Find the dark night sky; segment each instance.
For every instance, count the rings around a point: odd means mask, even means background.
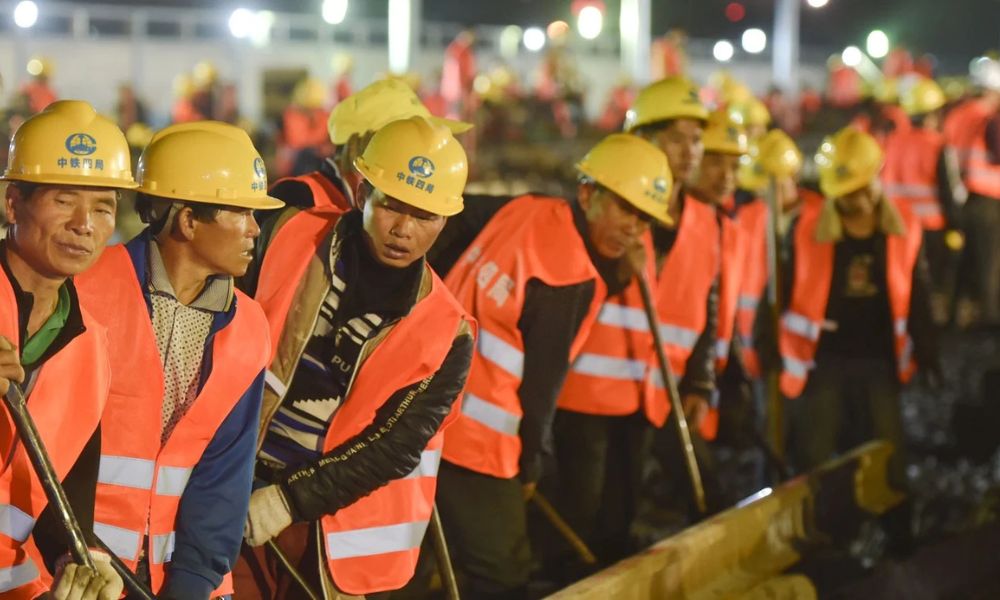
[[[954,59],[966,60],[1000,44],[1000,0],[830,0],[827,6],[818,10],[810,8],[801,0],[803,17],[801,36],[803,44],[839,49],[849,44],[863,45],[866,34],[874,28],[883,29],[894,42],[898,40],[916,52],[930,52]],[[744,28],[757,26],[769,31],[773,17],[774,0],[740,0],[746,8],[746,18],[736,25],[725,20],[724,9],[729,0],[652,0],[653,35],[661,34],[672,27],[682,27],[693,37],[737,39]],[[542,25],[557,18],[568,19],[571,0],[423,0],[425,16],[430,19],[470,23],[499,24]],[[320,0],[159,0],[103,0],[103,3],[138,4],[177,6],[228,7],[246,6],[319,14]],[[387,0],[351,0],[349,15],[385,16]],[[617,29],[617,14],[620,0],[605,0],[608,10],[605,27],[608,32]]]

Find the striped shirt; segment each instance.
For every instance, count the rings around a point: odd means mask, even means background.
[[[269,426],[260,454],[264,462],[275,468],[293,466],[319,458],[322,454],[326,432],[352,381],[364,344],[377,333],[384,320],[375,313],[367,313],[339,325],[336,316],[347,284],[335,270],[331,278],[331,286],[321,306],[316,325],[301,357],[297,374]]]

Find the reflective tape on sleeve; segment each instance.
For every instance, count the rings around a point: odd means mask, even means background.
[[[782,323],[788,331],[810,340],[815,341],[819,339],[822,325],[809,319],[801,314],[790,311],[784,314],[782,318]]]
[[[0,568],[0,593],[11,591],[30,583],[39,577],[39,571],[33,560],[29,558],[25,562],[9,567]]]
[[[436,450],[424,450],[421,454],[420,463],[408,474],[403,478],[407,479],[423,477],[436,477],[441,457],[441,449]]]

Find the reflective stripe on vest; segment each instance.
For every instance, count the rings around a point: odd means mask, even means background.
[[[885,194],[890,197],[897,196],[903,196],[913,198],[928,198],[937,199],[937,189],[933,186],[929,184],[901,183],[887,183],[884,187]]]
[[[139,489],[150,489],[153,483],[155,468],[155,461],[124,456],[102,455],[100,459],[98,482],[104,484],[121,486]]]
[[[661,322],[659,326],[661,339],[664,344],[668,344],[691,351],[700,337],[700,332],[678,326],[667,324]]]
[[[30,557],[22,563],[11,567],[0,568],[0,593],[10,591],[22,586],[30,583],[39,577],[40,573],[35,563]]]
[[[189,467],[160,466],[156,484],[156,493],[165,496],[173,496],[178,497],[182,496],[187,483],[193,469]]]
[[[598,315],[597,322],[607,325],[634,331],[645,332],[649,332],[649,321],[644,309],[626,306],[615,303],[604,303]],[[661,330],[667,326],[661,325]]]
[[[152,550],[151,553],[151,563],[159,565],[170,561],[175,547],[175,532],[171,531],[166,533],[152,536],[151,541]]]
[[[715,345],[715,349],[717,360],[720,360],[728,356],[731,343],[729,339],[723,339],[721,338],[716,340]]]
[[[441,449],[434,450],[424,450],[421,454],[421,458],[419,464],[408,474],[403,479],[409,479],[423,477],[436,477],[438,473],[441,456]]]
[[[493,430],[502,434],[514,436],[518,435],[521,417],[481,398],[471,393],[467,392],[463,398],[461,410],[463,415]]]
[[[112,552],[121,558],[134,561],[138,559],[140,549],[144,533],[95,521],[93,528],[94,534],[102,540]]]
[[[590,353],[581,353],[574,362],[571,371],[592,376],[632,381],[643,381],[649,365],[644,361],[607,356]]]
[[[478,344],[479,352],[482,357],[492,362],[518,379],[522,378],[524,357],[521,351],[483,328],[480,330]]]
[[[327,545],[327,558],[331,560],[352,558],[404,551],[419,547],[428,524],[427,520],[384,526],[327,533],[326,537]]]
[[[759,303],[760,297],[747,294],[741,294],[738,299],[738,308],[742,310],[755,311]]]
[[[24,542],[30,534],[35,524],[34,518],[17,507],[10,504],[0,504],[0,533],[16,540],[19,542]]]
[[[800,314],[788,310],[782,317],[782,322],[786,329],[811,341],[818,341],[822,330],[822,323],[815,322]]]
[[[807,362],[796,359],[786,355],[782,357],[782,359],[785,371],[795,377],[804,379],[807,377],[808,373],[814,366],[812,362]]]

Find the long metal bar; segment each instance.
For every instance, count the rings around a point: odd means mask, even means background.
[[[707,510],[704,488],[687,421],[675,379],[664,351],[655,310],[648,284],[644,274],[640,268],[636,275],[650,330],[653,336],[659,370],[671,404],[687,467],[697,508],[701,514],[705,514]]]
[[[535,504],[575,551],[583,562],[588,565],[593,565],[597,563],[597,558],[582,539],[570,526],[562,517],[545,497],[539,492],[535,491],[530,498]]]
[[[452,566],[445,536],[439,513],[435,504],[432,511],[430,527],[435,554],[443,586],[446,592],[446,597],[450,600],[461,600],[454,570]]]
[[[306,594],[309,600],[322,600],[322,596],[316,593],[311,586],[273,539],[266,541],[268,548],[275,556],[289,574]]]

